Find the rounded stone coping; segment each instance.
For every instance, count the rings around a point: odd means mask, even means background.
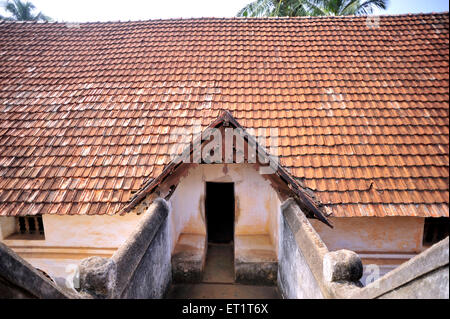
[[[324,279],[328,282],[340,282],[342,281],[355,282],[359,281],[363,274],[363,265],[361,260],[358,254],[349,250],[344,249],[336,251],[330,252],[325,255],[323,261],[323,275]]]

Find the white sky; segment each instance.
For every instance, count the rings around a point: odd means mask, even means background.
[[[124,1],[112,0],[27,0],[32,2],[36,7],[40,11],[57,21],[75,22],[96,21],[113,21],[142,20],[168,18],[212,17],[234,17],[238,11],[253,0],[128,0]],[[437,12],[448,11],[448,0],[391,0],[389,10],[381,12],[377,11],[378,14],[392,14],[422,12]],[[4,0],[0,0],[0,6],[3,6]]]
[[[58,21],[74,22],[99,21],[117,21],[140,20],[174,18],[207,17],[230,17],[235,16],[239,10],[252,0],[124,0],[126,1],[111,0],[31,0],[38,10]]]

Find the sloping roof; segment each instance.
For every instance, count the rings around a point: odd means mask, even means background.
[[[168,153],[168,133],[199,121],[205,127],[218,117],[221,110],[228,110],[244,128],[279,127],[280,163],[306,187],[311,189],[338,216],[448,216],[449,112],[449,14],[382,16],[379,20],[360,17],[191,19],[132,22],[67,24],[0,22],[0,215],[9,215],[46,213],[65,214],[114,214],[122,209],[145,179],[157,177],[170,160]]]

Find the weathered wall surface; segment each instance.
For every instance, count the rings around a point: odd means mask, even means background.
[[[323,296],[315,278],[304,256],[298,247],[291,229],[287,223],[286,219],[282,216],[282,222],[280,230],[280,239],[282,243],[278,263],[278,286],[284,298],[291,299],[322,299]]]
[[[264,178],[252,164],[212,164],[208,165],[197,165],[191,168],[180,181],[170,200],[173,211],[171,219],[172,252],[181,233],[198,234],[206,234],[204,200],[205,202],[205,182],[233,182],[235,186],[235,235],[258,235],[265,234],[270,236],[272,243],[278,243],[279,211],[280,202],[277,194],[272,187],[269,181]],[[275,244],[273,248],[277,251],[279,245]]]
[[[311,223],[319,234],[330,250],[347,249],[353,250],[359,252],[389,252],[418,253],[422,251],[422,247],[423,227],[424,219],[419,217],[384,217],[380,218],[374,217],[355,217],[351,218],[329,218],[335,228],[332,229],[317,220],[311,220]]]
[[[168,290],[172,278],[171,265],[170,243],[168,221],[166,218],[162,223],[160,227],[141,260],[132,277],[129,284],[121,295],[121,298],[137,298],[158,299],[163,298]]]
[[[45,240],[30,240],[10,239],[12,224],[15,228],[14,218],[0,217],[0,223],[3,235],[8,234],[1,238],[2,242],[12,249],[35,267],[44,270],[56,281],[61,282],[70,274],[66,270],[68,266],[77,264],[81,259],[92,256],[110,257],[116,250],[130,235],[135,228],[142,216],[134,214],[128,214],[123,216],[113,215],[75,216],[43,215],[43,219],[45,234]]]

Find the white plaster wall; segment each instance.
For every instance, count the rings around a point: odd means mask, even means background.
[[[34,246],[73,247],[112,248],[116,248],[121,245],[134,229],[142,215],[128,214],[123,216],[115,215],[111,216],[107,215],[77,215],[73,216],[67,215],[43,215],[43,219],[45,238],[44,240],[28,240],[6,239],[2,240],[8,245],[18,245],[23,246],[32,244]]]
[[[142,215],[130,214],[122,216],[116,215],[112,216],[106,215],[84,216],[54,215],[43,215],[43,220],[45,235],[45,239],[41,240],[36,240],[2,239],[2,242],[11,248],[19,255],[35,267],[43,270],[49,274],[53,279],[64,278],[70,274],[66,268],[69,265],[77,265],[80,260],[89,256],[100,256],[109,257],[129,236],[136,226]],[[2,229],[7,228],[8,219],[0,219]]]
[[[206,182],[233,182],[235,186],[235,235],[270,235],[274,248],[278,253],[278,235],[280,207],[280,202],[276,193],[269,181],[264,178],[252,164],[203,164],[191,167],[187,173],[180,181],[170,200],[172,206],[171,221],[172,252],[181,233],[206,234],[204,202],[205,198]]]
[[[110,215],[74,216],[44,215],[45,242],[49,245],[67,246],[74,247],[118,248],[129,236],[136,226],[142,215],[129,214],[122,216],[117,215],[109,216]]]
[[[276,212],[275,214],[269,214],[269,234],[272,244],[274,247],[276,255],[278,256],[279,250],[280,252],[281,241],[279,237],[280,236],[281,222],[281,203],[278,198],[277,196],[274,200],[277,203]]]
[[[311,223],[330,250],[347,249],[353,250],[359,252],[384,252],[407,253],[419,253],[422,249],[423,225],[425,219],[418,217],[363,217],[341,218],[331,218],[334,228],[332,229],[319,221],[315,220],[310,220]]]
[[[16,224],[15,217],[11,217],[1,216],[0,219],[0,240],[5,238],[12,234],[16,231]]]
[[[376,279],[391,271],[423,250],[422,243],[424,222],[424,218],[403,216],[401,217],[368,217],[334,218],[330,219],[334,226],[333,230],[317,220],[309,220],[327,246],[331,252],[332,251],[343,249],[353,250],[359,254],[362,260],[364,267],[363,277],[361,278],[361,282],[366,285]]]

